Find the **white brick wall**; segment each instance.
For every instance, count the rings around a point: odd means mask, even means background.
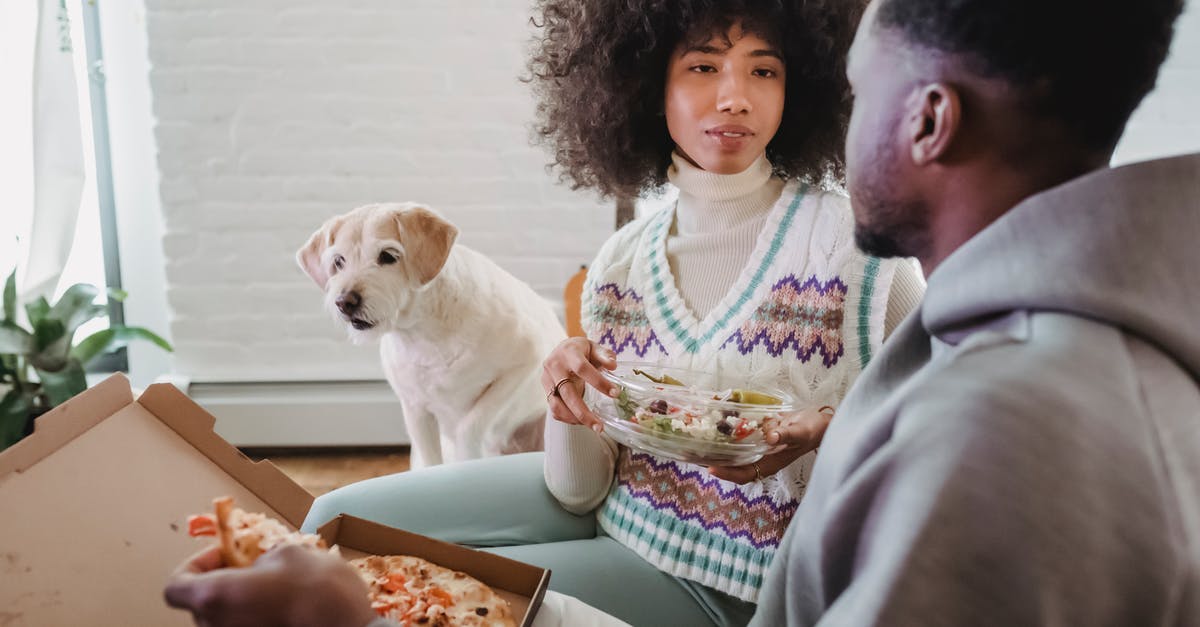
[[[164,247],[177,372],[200,381],[375,379],[381,376],[373,348],[349,347],[320,308],[320,294],[292,263],[293,252],[324,218],[366,202],[419,199],[443,211],[462,228],[462,242],[480,250],[547,296],[556,299],[567,277],[593,254],[611,230],[612,207],[559,186],[544,172],[545,155],[526,141],[532,105],[526,86],[518,82],[529,32],[527,0],[356,0],[339,4],[312,0],[145,0],[165,235]],[[1191,0],[1158,87],[1134,117],[1114,161],[1118,163],[1200,149],[1200,0]]]
[[[1117,165],[1170,155],[1200,152],[1200,0],[1188,0],[1184,12],[1176,22],[1176,32],[1170,55],[1161,69],[1156,89],[1148,95],[1131,119],[1114,155],[1113,164]]]
[[[530,32],[526,0],[460,2],[364,0],[347,3],[294,0],[215,1],[147,0],[147,23],[165,231],[164,248],[177,371],[199,381],[238,380],[373,379],[382,377],[373,347],[351,347],[321,309],[319,290],[294,266],[293,253],[325,218],[366,202],[416,200],[437,207],[461,228],[461,239],[554,300],[578,265],[588,261],[612,229],[613,207],[557,185],[544,168],[546,156],[528,143],[532,103],[527,86],[518,81]]]

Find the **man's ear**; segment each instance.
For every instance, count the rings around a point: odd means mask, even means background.
[[[911,157],[916,165],[921,166],[929,164],[942,158],[947,154],[955,140],[960,137],[962,111],[960,96],[954,88],[944,83],[934,83],[921,88],[917,94],[915,106],[909,118],[907,133],[911,143]]]
[[[396,211],[395,218],[400,242],[404,248],[404,261],[422,286],[433,280],[445,265],[458,234],[458,229],[452,224],[430,209],[418,205]]]
[[[296,262],[323,291],[329,279],[328,269],[323,266],[321,259],[324,252],[328,245],[328,228],[324,226],[311,235],[307,243],[296,252]]]

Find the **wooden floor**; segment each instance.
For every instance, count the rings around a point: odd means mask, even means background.
[[[320,495],[347,484],[370,478],[407,471],[410,467],[407,447],[388,450],[298,450],[246,449],[245,454],[254,459],[267,459],[307,490],[314,495]]]

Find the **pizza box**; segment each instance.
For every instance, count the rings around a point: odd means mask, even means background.
[[[212,498],[228,494],[242,510],[267,513],[296,529],[315,498],[268,461],[253,461],[212,431],[216,419],[171,384],[153,384],[135,401],[128,379],[118,373],[37,419],[34,433],[0,454],[0,625],[192,625],[189,614],[166,607],[161,594],[168,575],[185,559],[212,541],[187,535],[187,516],[211,511]],[[546,589],[550,573],[543,569],[344,515],[320,529],[349,559],[366,554],[410,554],[473,575],[509,599],[525,627],[531,625]]]
[[[387,526],[346,514],[342,514],[320,527],[317,532],[331,545],[338,545],[344,558],[351,559],[371,555],[412,555],[450,569],[464,572],[491,587],[510,604],[515,618],[524,616],[523,627],[532,625],[534,614],[528,608],[540,606],[550,577],[548,570],[499,556],[487,554],[489,559],[481,560],[478,551]]]

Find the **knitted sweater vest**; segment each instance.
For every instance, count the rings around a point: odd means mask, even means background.
[[[813,191],[798,183],[789,183],[769,215],[745,269],[719,305],[700,321],[690,312],[678,292],[667,260],[666,241],[675,215],[672,207],[630,223],[607,242],[589,272],[582,303],[584,326],[590,338],[614,350],[619,361],[638,361],[724,373],[768,387],[790,390],[802,406],[836,405],[882,342],[888,288],[897,262],[865,256],[853,244],[853,218],[845,197]],[[814,458],[810,453],[775,475],[744,486],[716,479],[704,467],[672,461],[621,447],[613,488],[597,512],[601,529],[669,574],[692,580],[748,601],[756,601],[763,577],[804,491]]]

